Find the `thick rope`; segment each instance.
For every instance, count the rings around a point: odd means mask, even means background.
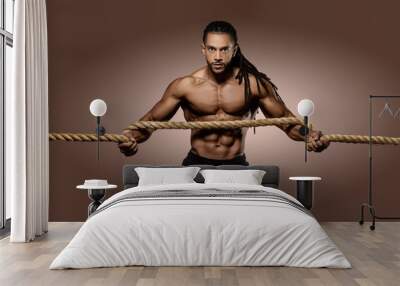
[[[49,141],[60,141],[89,142],[93,142],[98,140],[96,134],[76,133],[49,133]],[[360,143],[369,144],[369,136],[359,135],[345,135],[333,134],[331,135],[323,135],[320,139],[324,141],[344,143]],[[374,144],[383,144],[400,145],[400,137],[371,136],[371,142]],[[129,140],[126,136],[117,134],[105,134],[104,136],[100,136],[100,141],[105,142],[112,142],[119,143],[128,142]]]
[[[320,140],[325,140],[330,142],[351,143],[363,143],[368,144],[370,141],[370,137],[365,135],[347,135],[334,134],[330,135],[323,135]],[[400,137],[396,137],[376,136],[371,136],[371,140],[372,144],[384,144],[399,145],[400,143]]]
[[[187,122],[159,121],[140,121],[130,124],[127,129],[133,130],[144,129],[230,129],[248,127],[271,126],[271,125],[278,126],[288,124],[303,125],[303,121],[294,117],[283,117],[281,118],[272,118],[252,120],[217,121],[203,121]],[[49,133],[49,141],[66,141],[89,142],[97,141],[97,134],[79,133]],[[333,134],[331,135],[322,135],[321,140],[332,142],[349,143],[359,143],[368,144],[370,141],[370,137],[361,135],[347,135]],[[385,144],[400,145],[400,137],[371,136],[371,142],[374,144]],[[100,141],[105,142],[113,142],[118,143],[127,142],[130,140],[126,136],[117,134],[106,134],[99,137]]]
[[[303,125],[303,121],[297,118],[293,117],[284,117],[280,118],[272,118],[252,120],[243,120],[221,121],[194,121],[188,122],[184,121],[180,122],[166,121],[138,121],[129,125],[128,129],[132,130],[145,129],[231,129],[247,127],[274,126],[289,124],[299,125]]]
[[[97,135],[95,134],[83,133],[49,133],[49,140],[52,141],[63,141],[88,142],[92,142],[97,141]],[[128,142],[129,140],[126,136],[117,134],[106,134],[104,135],[99,137],[100,141],[107,142],[113,142],[117,143]]]

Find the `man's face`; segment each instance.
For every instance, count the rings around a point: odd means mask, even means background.
[[[207,63],[209,67],[215,74],[219,74],[224,72],[229,65],[232,59],[236,52],[237,47],[228,33],[208,33],[206,39],[205,43],[202,44],[202,52],[206,59]]]

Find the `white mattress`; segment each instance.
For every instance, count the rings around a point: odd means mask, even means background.
[[[109,198],[100,206],[99,210],[103,209],[86,221],[72,240],[50,265],[50,269],[106,267],[136,265],[157,266],[278,266],[350,268],[350,264],[343,254],[330,239],[314,217],[288,204],[255,198],[215,197],[190,197],[154,198],[135,200],[126,200],[116,203],[121,197],[138,192],[176,190],[187,190],[207,192],[207,190],[229,191],[236,190],[259,190],[282,196],[298,204],[301,204],[291,196],[277,189],[262,186],[223,184],[194,184],[185,184],[144,186],[127,189]]]

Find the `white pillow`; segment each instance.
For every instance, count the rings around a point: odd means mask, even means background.
[[[261,185],[263,177],[266,172],[262,170],[224,170],[206,169],[200,171],[205,180],[205,183],[229,183],[244,184],[257,185]]]
[[[155,167],[151,168],[143,167],[136,167],[135,170],[139,177],[138,187],[139,186],[153,185],[174,184],[195,183],[194,179],[201,168],[197,167],[193,167],[171,168]]]

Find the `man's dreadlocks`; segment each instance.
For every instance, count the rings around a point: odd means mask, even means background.
[[[244,80],[245,96],[245,101],[247,105],[251,97],[251,91],[249,78],[249,74],[251,74],[256,78],[257,86],[258,90],[260,90],[260,84],[265,88],[263,89],[269,90],[267,85],[270,84],[273,89],[275,98],[282,103],[282,100],[277,91],[277,87],[272,83],[269,77],[265,74],[259,71],[242,53],[239,46],[236,53],[232,59],[231,63],[232,67],[238,67],[239,71],[236,77],[239,81],[240,85]],[[209,23],[206,27],[203,32],[203,40],[204,44],[208,33],[212,32],[221,33],[225,33],[229,34],[232,38],[235,44],[237,44],[237,34],[235,29],[230,23],[223,21],[214,21]],[[251,111],[252,117],[258,106],[251,106]]]

